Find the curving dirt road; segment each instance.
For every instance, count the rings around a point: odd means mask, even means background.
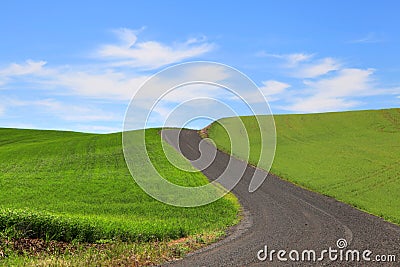
[[[308,266],[400,266],[400,227],[330,198],[301,188],[270,174],[261,187],[253,193],[248,193],[248,186],[255,168],[248,165],[241,180],[232,192],[237,196],[244,209],[244,218],[240,224],[233,228],[229,236],[221,241],[206,248],[191,254],[182,260],[166,264],[170,266]],[[200,157],[199,146],[201,140],[196,131],[188,130],[162,130],[162,137],[190,160],[194,166],[203,164],[198,160],[194,161]],[[210,180],[214,180],[224,171],[228,161],[232,160],[236,165],[244,163],[222,152],[217,151],[215,160],[203,172]],[[203,153],[210,153],[215,149],[212,145],[203,143]],[[267,257],[263,262],[265,246],[269,247],[267,256],[271,255],[271,250],[277,250],[272,255],[272,261]],[[309,261],[314,258],[312,252],[304,252],[305,261],[301,261],[303,250],[315,250],[317,261]],[[278,260],[278,250],[285,250],[287,254],[280,256],[288,261]],[[360,261],[352,261],[352,255],[350,250],[354,250],[354,260],[358,249]],[[345,239],[348,246],[340,249],[344,244],[337,244],[338,239]],[[296,250],[299,254],[299,261],[290,260],[289,254],[291,250],[291,258],[296,259]],[[323,250],[328,250],[323,255],[323,260],[318,261]],[[391,260],[392,262],[377,262],[382,259]],[[342,260],[339,259],[342,250]],[[363,251],[366,259],[362,257]],[[329,246],[331,250],[329,255]]]

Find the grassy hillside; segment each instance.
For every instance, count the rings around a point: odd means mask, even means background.
[[[0,232],[7,232],[11,229],[22,231],[25,236],[67,241],[76,240],[92,242],[102,239],[112,239],[138,241],[173,239],[199,233],[217,231],[233,224],[237,219],[238,205],[236,199],[231,195],[206,206],[195,208],[178,208],[161,203],[148,196],[136,185],[125,164],[121,144],[121,134],[113,134],[103,135],[53,131],[0,129]],[[156,129],[146,130],[147,137],[152,146],[148,154],[166,177],[176,177],[178,184],[189,186],[195,186],[207,183],[207,178],[200,173],[187,173],[173,167],[163,156],[160,138]],[[176,152],[174,156],[185,164],[191,165]],[[137,165],[140,169],[141,163],[139,158]]]
[[[277,149],[271,172],[290,181],[313,190],[333,197],[391,221],[400,225],[400,109],[388,109],[373,111],[362,111],[299,115],[278,115],[274,117],[277,131]],[[250,163],[257,164],[260,151],[260,141],[258,128],[254,117],[241,117],[250,136]],[[235,120],[227,118],[213,124],[208,132],[219,148],[229,152],[230,148],[229,137],[221,124],[229,124]],[[233,132],[229,134],[242,134],[245,139],[243,133]],[[262,161],[260,167],[264,167]]]

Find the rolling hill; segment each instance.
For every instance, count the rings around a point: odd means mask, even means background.
[[[296,115],[274,115],[277,134],[277,143],[275,157],[271,170],[275,174],[296,184],[332,197],[400,225],[400,109],[373,110]],[[226,118],[213,123],[208,130],[208,134],[221,150],[231,152],[230,135],[238,135],[243,141],[246,137],[246,133],[240,131],[230,130],[228,134],[224,127],[231,129],[240,128],[237,118]],[[255,117],[241,117],[249,136],[250,150],[249,163],[257,165],[261,149],[259,128]],[[260,162],[259,167],[266,168],[265,163]],[[242,153],[236,153],[236,157],[243,158]],[[266,119],[262,115],[259,120]]]
[[[16,228],[24,232],[27,237],[44,238],[62,241],[80,240],[86,242],[95,242],[102,239],[112,239],[126,241],[143,241],[175,239],[199,233],[218,231],[236,222],[239,207],[236,198],[229,195],[209,205],[196,208],[182,208],[170,206],[157,201],[149,196],[136,185],[125,164],[121,142],[121,133],[109,134],[91,134],[71,132],[10,129],[2,128],[0,132],[0,231],[4,231],[8,228]],[[171,177],[171,181],[186,186],[197,186],[207,183],[207,178],[199,172],[188,173],[175,168],[163,155],[160,136],[157,129],[148,129],[145,136],[152,145],[148,152],[151,159],[165,177]],[[173,157],[191,167],[189,162],[171,148]],[[141,166],[141,159],[137,159],[137,168]]]

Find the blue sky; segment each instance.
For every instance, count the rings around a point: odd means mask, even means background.
[[[91,132],[112,132],[121,130],[125,112],[131,98],[146,79],[166,67],[179,63],[197,60],[218,62],[232,66],[249,76],[266,96],[273,113],[302,113],[399,107],[400,101],[400,21],[398,1],[190,1],[121,1],[104,3],[97,1],[2,1],[0,11],[0,127],[58,129]],[[160,110],[159,119],[152,122],[152,126],[160,125],[170,106],[166,103]],[[199,97],[199,91],[187,90],[188,97]]]

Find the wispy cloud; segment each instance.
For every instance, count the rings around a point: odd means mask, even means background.
[[[342,61],[332,57],[328,57],[318,58],[315,54],[305,53],[279,54],[269,54],[264,52],[258,55],[260,56],[276,58],[284,63],[278,66],[283,72],[283,76],[281,80],[289,79],[291,86],[283,82],[273,82],[269,84],[264,84],[261,88],[264,94],[271,102],[278,100],[280,101],[274,103],[274,108],[287,111],[307,113],[310,112],[321,112],[345,110],[357,107],[363,105],[366,97],[378,95],[382,96],[387,95],[393,95],[399,92],[398,87],[387,88],[380,86],[375,76],[375,70],[371,68],[365,69],[347,67]],[[370,35],[359,41],[376,41],[375,35]],[[273,92],[272,97],[267,91]]]
[[[170,45],[155,41],[138,41],[137,31],[124,28],[115,31],[115,32],[120,41],[119,43],[103,45],[98,49],[97,54],[100,58],[112,60],[112,64],[119,66],[125,66],[137,68],[154,69],[173,63],[180,62],[184,60],[200,56],[214,49],[215,45],[207,42],[203,38],[199,39],[193,38],[183,42],[177,42]]]
[[[262,83],[263,85],[259,88],[262,93],[267,99],[270,102],[276,101],[280,99],[278,95],[283,95],[289,87],[292,87],[289,84],[273,80],[269,80],[267,81],[263,81]]]
[[[361,104],[360,97],[395,93],[393,89],[384,89],[377,87],[376,83],[373,77],[374,71],[373,69],[366,69],[346,68],[338,71],[334,76],[313,81],[309,80],[304,81],[305,88],[292,98],[287,99],[288,105],[281,106],[282,109],[297,112],[318,112],[335,111],[347,109],[355,107]]]
[[[360,104],[359,101],[350,100],[341,98],[336,98],[330,97],[332,98],[322,97],[317,95],[312,97],[304,98],[298,98],[292,105],[281,107],[282,109],[295,112],[306,113],[328,112],[335,111],[347,110]]]
[[[43,70],[44,65],[46,65],[47,61],[41,61],[27,60],[22,64],[13,63],[8,66],[4,68],[0,69],[0,76],[6,77],[13,76],[18,76],[32,74],[38,74],[42,72]]]
[[[332,58],[329,57],[318,60],[311,62],[313,63],[306,64],[299,66],[293,72],[293,76],[301,78],[312,78],[327,74],[327,73],[338,70],[341,68],[341,64],[336,60]]]
[[[115,114],[108,112],[102,110],[97,107],[93,106],[87,106],[66,104],[56,100],[52,99],[45,99],[41,100],[33,101],[25,103],[28,105],[34,106],[42,108],[42,110],[46,110],[56,116],[64,120],[69,121],[79,122],[94,121],[115,121],[119,119]]]
[[[258,87],[259,91],[254,90],[250,90],[242,91],[241,90],[240,97],[233,95],[228,95],[227,98],[238,101],[244,101],[251,104],[261,103],[265,103],[265,99],[269,102],[273,102],[279,100],[286,95],[287,91],[285,90],[291,87],[289,84],[274,80],[262,81],[262,85]]]
[[[264,51],[262,51],[256,54],[261,57],[267,57],[279,59],[283,60],[285,63],[284,67],[295,67],[300,63],[305,62],[311,59],[314,55],[312,54],[301,53],[283,54],[276,54],[268,53]]]
[[[96,73],[77,71],[72,71],[64,73],[57,73],[54,78],[46,82],[46,85],[50,85],[56,88],[66,88],[66,94],[70,94],[92,98],[106,99],[111,100],[122,100],[127,101],[132,97],[141,85],[150,76],[144,75],[139,75],[130,77],[123,72],[113,71],[99,71]]]
[[[142,28],[138,30],[134,30],[126,28],[124,28],[114,29],[113,32],[119,39],[121,43],[120,46],[128,48],[132,47],[136,42],[137,40],[137,35],[144,30],[144,27],[142,27]]]
[[[302,53],[280,54],[270,54],[263,52],[258,54],[260,56],[274,58],[284,61],[280,67],[289,71],[288,75],[298,78],[312,78],[327,74],[332,71],[339,70],[343,65],[337,60],[331,57],[320,58],[316,58],[315,54]]]
[[[32,62],[28,64],[23,64],[13,63],[0,73],[0,79],[4,85],[16,79],[19,82],[27,83],[29,87],[34,87],[44,89],[50,89],[49,93],[57,95],[76,95],[86,97],[113,100],[129,100],[144,81],[150,77],[150,75],[132,73],[105,68],[84,69],[80,66],[67,67],[65,66],[50,68],[39,62]]]
[[[112,132],[121,130],[113,125],[123,120],[123,111],[115,112],[113,105],[125,106],[145,81],[160,67],[202,56],[213,50],[216,46],[205,38],[194,38],[172,43],[167,43],[156,40],[140,40],[143,29],[137,30],[122,28],[114,31],[117,37],[114,43],[101,44],[93,49],[92,56],[85,64],[69,65],[52,65],[42,60],[28,60],[0,66],[0,89],[7,95],[8,91],[14,90],[16,98],[0,97],[0,117],[9,116],[11,112],[32,113],[40,115],[82,131]],[[385,89],[376,81],[374,69],[359,69],[350,67],[339,59],[332,57],[321,57],[313,53],[303,53],[275,54],[260,52],[259,57],[269,57],[275,68],[280,70],[279,76],[273,79],[262,79],[259,88],[268,101],[273,102],[274,108],[294,112],[321,112],[348,109],[362,105],[363,97],[377,95],[391,94],[399,99],[399,89]],[[189,100],[201,97],[222,100],[238,105],[239,100],[226,90],[217,87],[200,85],[190,85],[168,94],[155,108],[154,124],[164,120],[180,102],[189,101],[181,110],[182,120],[187,116],[205,110],[221,116],[234,116],[230,111],[221,109],[221,103],[190,102]],[[202,80],[206,76],[208,81],[216,82],[229,80],[229,74],[218,68],[200,68],[188,69],[186,73],[178,73],[190,80]],[[172,76],[171,79],[159,84],[155,83],[153,88],[140,95],[140,105],[145,105],[159,96],[160,88],[176,85]],[[240,94],[246,101],[257,104],[264,101],[262,94],[240,87]],[[375,34],[356,41],[361,43],[374,41]],[[35,90],[36,88],[47,89],[31,93],[24,99],[23,90]]]
[[[287,62],[287,66],[290,67],[294,67],[301,63],[305,62],[311,59],[314,55],[310,54],[298,53],[293,54],[283,55],[283,57]]]
[[[375,32],[371,32],[369,33],[363,37],[350,41],[350,43],[361,43],[359,44],[366,43],[379,43],[384,41],[384,39],[383,38],[378,36]]]
[[[3,86],[7,84],[15,78],[28,75],[38,75],[43,74],[44,68],[44,67],[47,63],[46,61],[42,61],[26,60],[25,62],[21,63],[12,63],[7,66],[0,68],[0,86]]]
[[[290,86],[289,84],[273,80],[269,80],[267,81],[263,81],[262,84],[264,85],[259,88],[262,92],[264,95],[268,96],[275,95],[281,93],[285,91],[285,89],[289,88]]]
[[[6,90],[23,87],[32,89],[41,88],[38,100],[26,100],[19,98],[0,99],[7,104],[1,106],[1,113],[8,110],[17,110],[21,113],[27,113],[28,107],[32,113],[43,114],[50,118],[70,123],[85,123],[89,127],[85,130],[102,130],[98,128],[89,128],[96,122],[101,122],[106,124],[123,120],[123,110],[118,115],[108,111],[111,104],[122,103],[127,104],[146,80],[150,78],[154,71],[144,71],[140,67],[136,68],[126,67],[116,67],[96,62],[84,65],[66,65],[50,67],[44,62],[27,61],[22,63],[13,63],[3,68],[0,74],[0,80],[7,79],[4,83],[13,82]],[[168,110],[171,106],[179,100],[185,101],[199,96],[199,92],[202,96],[217,97],[221,95],[221,91],[214,87],[203,89],[184,88],[178,93],[172,93],[166,96],[163,103]],[[182,75],[189,80],[209,80],[217,82],[230,76],[219,67],[211,68],[197,67],[188,69],[178,75]],[[149,101],[153,101],[160,96],[159,91],[170,84],[175,85],[174,76],[165,84],[155,84],[155,87],[140,95],[140,104],[145,106]],[[119,31],[121,42],[127,46],[136,43],[136,33],[125,29]],[[198,39],[189,39],[185,45],[190,46],[197,44]],[[160,112],[162,117],[166,115],[160,107],[154,112]],[[72,103],[71,99],[78,99],[78,103]],[[116,130],[105,127],[105,131]],[[109,106],[101,105],[105,101]],[[146,52],[151,54],[151,48]],[[170,58],[170,63],[175,59]],[[18,90],[15,95],[19,95]],[[178,60],[182,58],[174,58]]]
[[[201,55],[213,49],[214,45],[205,41],[204,37],[198,39],[192,38],[182,43],[177,42],[171,45],[167,45],[156,41],[138,42],[138,34],[144,29],[136,30],[122,28],[114,31],[120,41],[113,44],[101,45],[94,54],[103,59],[107,59],[111,61],[101,63],[97,62],[84,66],[64,66],[48,67],[45,61],[38,61],[28,60],[22,63],[11,63],[0,70],[0,85],[4,85],[17,78],[19,82],[29,83],[30,86],[52,89],[54,94],[63,95],[74,95],[92,98],[129,101],[138,89],[154,72],[150,71],[164,65],[178,62]],[[205,71],[212,77],[222,76],[217,70],[197,70],[192,75],[199,74],[203,75]],[[143,72],[143,68],[147,68],[149,72]]]
[[[5,105],[3,102],[3,106],[11,108],[20,107],[25,107],[30,109],[31,113],[36,112],[42,113],[49,114],[63,120],[68,121],[80,122],[103,121],[116,121],[122,119],[113,113],[105,111],[93,104],[81,104],[83,105],[67,103],[50,98],[41,99],[37,100],[26,100],[15,98],[5,98]]]
[[[62,72],[53,75],[54,79],[50,81],[46,81],[46,85],[51,85],[55,88],[65,87],[68,93],[74,95],[107,100],[115,100],[128,101],[133,97],[146,80],[150,78],[150,74],[136,74],[134,73],[108,69],[105,71],[92,73],[90,72],[76,71]],[[195,66],[197,67],[187,68],[184,72],[178,74],[185,77],[186,80],[193,81],[198,81],[205,80],[205,76],[208,81],[218,82],[227,78],[229,74],[225,73],[223,68],[215,67],[209,67]],[[146,94],[140,96],[148,98],[157,98],[163,88],[169,88],[176,85],[177,81],[174,76],[163,79],[162,83],[152,84],[154,85],[151,90],[146,91]],[[200,93],[210,95],[211,92],[203,86],[203,90],[194,90],[193,87],[185,87],[185,90],[180,90],[180,95],[171,96],[167,96],[171,101],[185,98],[194,97]]]
[[[342,96],[362,95],[378,93],[374,90],[373,83],[374,81],[372,77],[375,69],[367,69],[347,68],[339,71],[334,77],[323,79],[316,81],[305,81],[304,83],[309,87],[319,92],[319,94],[327,96],[336,96],[344,97]]]

